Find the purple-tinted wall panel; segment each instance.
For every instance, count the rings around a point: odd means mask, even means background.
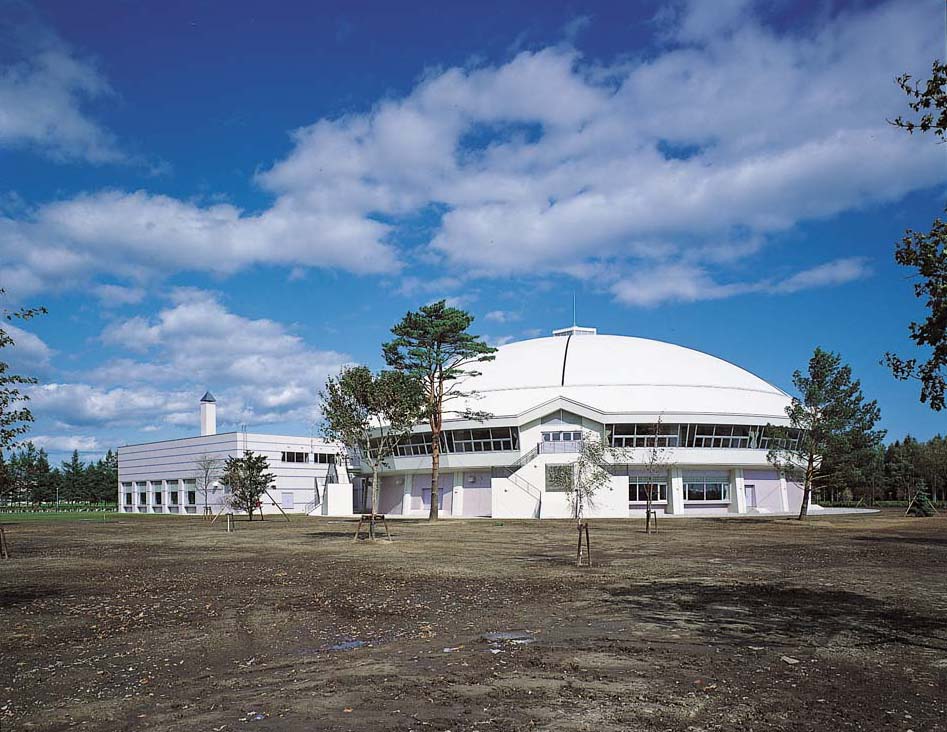
[[[390,514],[397,515],[402,513],[403,487],[403,481],[397,476],[382,477],[379,501],[379,512],[385,514]]]
[[[754,507],[750,505],[750,498],[755,492],[756,508],[775,513],[782,512],[782,505],[780,495],[780,480],[777,472],[773,470],[744,470],[744,486],[751,485],[755,486],[755,491],[747,491],[747,507],[748,511]]]

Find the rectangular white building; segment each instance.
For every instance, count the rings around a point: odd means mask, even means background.
[[[197,463],[203,456],[219,460],[218,475],[228,457],[241,457],[247,450],[266,457],[275,480],[261,501],[264,514],[280,513],[348,515],[352,513],[352,490],[344,448],[323,439],[241,432],[216,433],[216,402],[208,392],[201,401],[201,436],[122,446],[118,450],[119,493],[118,500],[120,512],[131,513],[202,515],[206,508],[214,513],[227,509],[228,489],[217,480],[212,482],[205,495],[201,489],[200,470]]]

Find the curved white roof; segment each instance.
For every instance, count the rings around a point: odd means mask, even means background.
[[[784,392],[749,372],[722,359],[674,344],[634,337],[577,333],[516,342],[500,347],[494,361],[476,365],[482,375],[465,380],[462,389],[478,391],[481,397],[470,403],[471,408],[490,412],[496,417],[517,415],[561,397],[610,415],[707,415],[746,416],[781,422],[785,420],[785,409],[790,400]]]

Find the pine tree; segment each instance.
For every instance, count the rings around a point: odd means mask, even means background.
[[[396,337],[382,347],[387,365],[418,381],[424,393],[426,403],[424,413],[431,430],[431,447],[432,467],[430,520],[438,519],[440,440],[444,415],[451,412],[475,419],[482,419],[487,415],[471,410],[449,410],[446,406],[453,402],[470,398],[475,393],[459,388],[463,380],[479,373],[471,367],[477,363],[494,360],[496,349],[489,346],[479,337],[468,332],[474,318],[464,310],[448,306],[443,299],[408,314],[390,330]]]
[[[768,454],[769,461],[780,470],[801,476],[803,483],[803,498],[799,515],[800,519],[806,518],[814,484],[819,478],[822,461],[827,456],[840,456],[847,452],[874,449],[884,436],[884,431],[874,429],[881,416],[876,401],[866,402],[861,391],[860,381],[852,379],[851,368],[843,364],[839,355],[816,348],[805,374],[797,370],[792,377],[799,396],[794,396],[786,410],[790,423],[789,428],[770,428],[775,437],[775,445]]]

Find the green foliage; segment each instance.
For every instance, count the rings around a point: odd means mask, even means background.
[[[932,517],[937,513],[933,505],[929,494],[923,484],[917,491],[908,509],[908,514],[918,517]]]
[[[923,132],[931,131],[943,141],[947,132],[947,64],[935,59],[932,64],[931,78],[924,83],[912,82],[911,74],[904,74],[896,80],[899,86],[909,98],[909,107],[921,116],[915,120],[906,120],[899,116],[890,123],[912,134],[916,130]]]
[[[2,468],[0,484],[7,487],[0,499],[17,504],[36,504],[55,501],[58,495],[61,502],[114,502],[118,488],[118,474],[117,455],[110,450],[99,461],[84,463],[76,452],[58,468],[51,468],[46,452],[29,441],[10,454],[6,461],[0,461]]]
[[[798,395],[785,410],[790,421],[790,428],[771,428],[777,443],[768,454],[769,462],[784,472],[803,481],[804,494],[799,518],[806,517],[813,487],[824,474],[820,471],[823,464],[849,465],[869,460],[884,436],[884,431],[874,429],[881,416],[876,401],[865,402],[859,380],[852,380],[851,367],[842,364],[840,355],[816,348],[805,374],[797,370],[792,377]]]
[[[242,457],[228,457],[219,481],[229,487],[231,492],[229,500],[232,507],[236,510],[246,512],[251,519],[258,503],[271,484],[275,481],[275,476],[267,471],[269,467],[267,458],[247,450]]]
[[[477,363],[493,360],[496,350],[468,331],[473,321],[472,315],[441,300],[406,314],[391,330],[395,338],[382,346],[387,365],[419,382],[424,398],[424,417],[430,425],[432,438],[432,482],[430,519],[435,520],[438,514],[438,486],[440,439],[444,414],[451,413],[474,419],[484,419],[486,414],[470,410],[453,410],[449,408],[452,402],[471,398],[475,394],[462,388],[464,380],[479,373],[472,366]]]
[[[584,435],[575,461],[570,464],[558,465],[549,465],[548,481],[554,490],[560,490],[567,493],[572,518],[578,521],[582,519],[589,508],[594,508],[596,493],[611,482],[609,466],[627,458],[626,450],[610,447],[601,437],[589,432]]]
[[[0,358],[0,453],[15,445],[18,437],[26,432],[34,416],[25,404],[30,398],[20,387],[36,383],[36,378],[9,373],[9,364]],[[45,308],[24,308],[14,311],[2,310],[2,318],[8,321],[15,319],[26,320],[47,312]],[[4,328],[0,326],[0,349],[15,346],[14,340]],[[0,288],[0,296],[5,292]]]
[[[890,352],[885,354],[885,362],[898,380],[916,379],[921,383],[920,400],[936,411],[944,410],[947,387],[947,223],[937,218],[928,232],[907,231],[897,248],[895,257],[898,264],[913,270],[918,280],[914,284],[915,297],[924,301],[928,314],[923,322],[910,322],[909,327],[910,337],[917,347],[928,352],[926,360],[915,358],[903,358]],[[943,144],[947,132],[947,64],[934,60],[931,77],[925,84],[913,83],[910,75],[905,74],[898,78],[898,84],[910,99],[909,107],[921,116],[916,120],[905,120],[900,116],[891,123],[913,134],[916,129],[922,132],[933,131]]]
[[[924,301],[928,314],[923,322],[910,322],[909,327],[910,337],[918,347],[929,350],[928,359],[920,364],[918,358],[902,358],[892,353],[887,353],[884,358],[894,376],[900,380],[917,379],[921,382],[920,400],[936,411],[944,409],[947,386],[947,222],[937,218],[929,233],[908,230],[896,251],[896,260],[900,265],[914,269],[919,280],[914,283],[915,296]]]
[[[398,444],[404,440],[424,414],[425,399],[418,380],[409,374],[388,370],[374,374],[366,366],[355,366],[344,369],[338,377],[329,378],[324,389],[320,394],[321,408],[324,420],[323,432],[328,439],[339,441],[356,450],[360,457],[371,467],[373,476],[371,500],[371,513],[377,513],[380,488],[378,474],[380,468],[394,453]]]

